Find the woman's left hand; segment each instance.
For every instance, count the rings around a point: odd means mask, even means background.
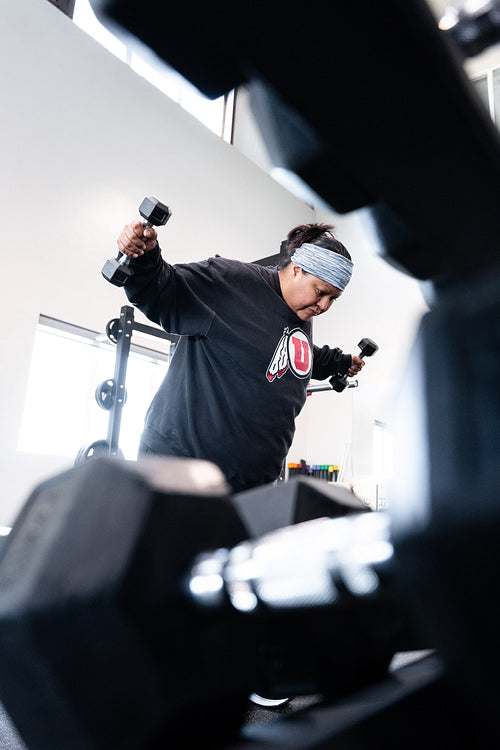
[[[360,373],[361,369],[363,368],[365,364],[364,360],[354,355],[351,355],[352,360],[351,365],[348,371],[348,377],[352,377]]]

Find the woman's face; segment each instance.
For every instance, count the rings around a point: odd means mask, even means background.
[[[291,268],[283,269],[289,271],[284,285],[282,282],[282,293],[285,301],[301,320],[306,321],[327,311],[338,297],[343,293],[332,285],[304,271],[298,266],[291,264]]]

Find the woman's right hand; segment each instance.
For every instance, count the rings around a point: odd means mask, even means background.
[[[145,226],[143,222],[136,220],[125,226],[117,239],[118,250],[123,254],[133,259],[138,257],[151,250],[155,247],[157,239],[157,233],[154,227],[147,225]]]

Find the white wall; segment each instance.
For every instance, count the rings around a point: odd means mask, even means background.
[[[380,477],[373,477],[373,429],[375,421],[390,424],[392,406],[399,387],[400,379],[421,318],[428,309],[418,281],[396,269],[380,256],[381,251],[366,209],[340,216],[313,191],[297,181],[293,188],[301,195],[306,194],[305,200],[315,208],[315,220],[334,225],[336,233],[350,251],[355,264],[353,278],[346,292],[327,314],[314,321],[314,343],[341,347],[346,352],[359,354],[358,342],[365,336],[374,339],[380,348],[374,357],[368,360],[362,374],[358,379],[359,387],[339,394],[335,392],[317,392],[311,395],[297,421],[297,429],[288,460],[295,463],[303,459],[310,463],[345,465],[345,481],[367,479],[378,481]],[[271,170],[272,166],[263,141],[252,116],[247,94],[245,90],[238,92],[234,144],[265,169]],[[243,114],[243,121],[238,120],[238,113]]]
[[[99,273],[105,259],[116,254],[115,240],[124,223],[137,216],[137,207],[144,196],[154,194],[171,206],[174,214],[168,225],[161,229],[163,246],[172,262],[201,259],[215,252],[248,261],[277,252],[281,240],[294,224],[313,220],[313,211],[283,189],[244,156],[224,142],[91,39],[54,6],[43,0],[1,0],[0,55],[1,144],[0,201],[2,208],[2,305],[0,391],[0,524],[10,524],[28,493],[38,481],[68,466],[68,459],[49,458],[20,453],[16,450],[28,377],[33,339],[40,312],[93,330],[103,330],[107,321],[117,316],[126,300],[123,291],[106,283]]]
[[[365,478],[373,474],[373,428],[375,420],[390,423],[392,406],[420,320],[427,309],[419,283],[415,279],[396,269],[380,256],[378,243],[369,226],[364,209],[342,217],[319,203],[316,208],[317,220],[336,226],[336,234],[350,252],[354,263],[353,278],[344,293],[328,312],[314,320],[314,340],[316,344],[338,346],[345,352],[359,354],[358,342],[365,337],[373,339],[380,348],[373,357],[366,359],[366,365],[357,379],[360,386],[338,393],[332,391],[312,393],[298,422],[297,434],[290,453],[290,461],[297,461],[302,457],[313,463],[330,463],[343,464],[347,446],[351,443],[351,474],[346,480]]]
[[[104,260],[116,253],[115,239],[124,223],[137,216],[137,208],[144,195],[155,194],[173,208],[173,218],[161,231],[163,249],[173,262],[201,259],[215,252],[248,261],[274,253],[289,229],[299,223],[317,220],[332,222],[357,263],[354,278],[341,301],[326,316],[315,321],[315,340],[352,351],[363,336],[373,337],[381,349],[363,370],[359,388],[340,393],[317,393],[310,397],[300,418],[290,459],[342,463],[346,444],[352,444],[353,472],[367,474],[371,460],[371,432],[374,418],[383,419],[425,306],[417,282],[395,270],[377,256],[375,244],[363,228],[358,214],[340,218],[319,202],[315,211],[293,196],[235,148],[228,145],[85,34],[54,6],[43,0],[0,0],[3,14],[0,29],[0,73],[2,165],[0,176],[0,198],[3,211],[3,324],[0,331],[2,358],[0,370],[0,472],[0,524],[10,524],[35,484],[72,464],[68,459],[19,453],[16,448],[22,419],[34,334],[40,313],[100,331],[126,301],[123,291],[106,283],[99,274]]]

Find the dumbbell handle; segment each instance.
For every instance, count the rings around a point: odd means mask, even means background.
[[[347,373],[342,375],[338,374],[332,376],[329,381],[331,389],[341,392],[347,388],[357,386],[357,382],[355,381],[349,383],[347,380]],[[358,356],[360,358],[372,356],[378,349],[378,345],[371,339],[364,337],[358,344],[358,346],[361,350]],[[313,386],[307,390],[309,394],[315,390],[325,390],[329,389],[328,387],[320,388]]]
[[[156,198],[152,196],[144,198],[139,208],[139,213],[146,220],[142,222],[144,228],[150,226],[163,226],[167,222],[171,215],[170,207],[162,203]],[[119,253],[119,258],[117,258],[120,265],[128,265],[132,259],[125,254]]]
[[[132,259],[127,255],[120,252],[119,252],[116,260],[118,261],[119,265],[125,266],[129,265]],[[153,226],[154,225],[150,222],[146,221],[143,222],[143,227],[145,228],[149,226]]]
[[[101,272],[104,278],[109,282],[117,286],[123,286],[133,274],[133,270],[130,265],[132,259],[127,255],[119,252],[116,258],[110,259],[104,265]],[[159,201],[154,197],[145,197],[139,208],[140,215],[144,218],[143,227],[150,226],[162,226],[167,222],[171,215],[169,207]]]
[[[243,542],[231,549],[219,549],[213,552],[200,555],[194,560],[188,579],[188,590],[191,599],[203,607],[216,609],[230,604],[236,610],[249,614],[263,607],[274,610],[324,606],[346,601],[346,596],[354,600],[376,593],[381,585],[380,568],[387,568],[393,557],[389,518],[382,510],[376,513],[361,513],[341,518],[331,519],[320,518],[273,531],[256,539]]]

